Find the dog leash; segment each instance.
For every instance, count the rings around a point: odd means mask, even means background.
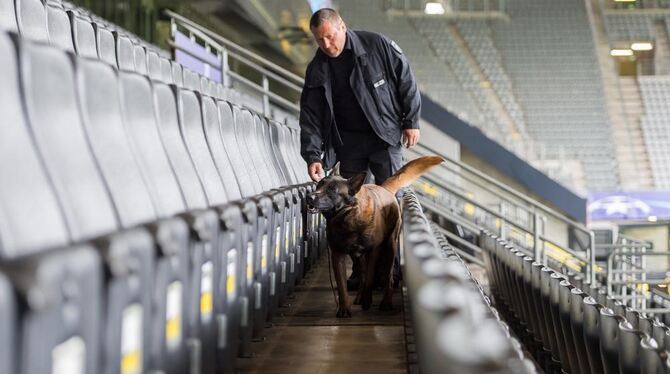
[[[328,269],[331,288],[332,294],[333,294],[333,298],[336,308],[340,308],[339,307],[335,290],[335,287],[333,283],[332,274],[333,268],[332,270],[331,257],[331,251],[330,246],[326,246],[328,247]]]

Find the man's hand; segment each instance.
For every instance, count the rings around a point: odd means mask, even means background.
[[[420,130],[418,129],[405,129],[403,130],[402,139],[402,145],[408,148],[415,146],[418,142],[420,137]]]
[[[318,182],[323,178],[325,174],[321,163],[319,162],[312,162],[308,167],[308,172],[310,177],[314,182]]]

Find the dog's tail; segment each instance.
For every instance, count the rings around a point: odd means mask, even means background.
[[[392,193],[395,194],[398,190],[411,184],[423,174],[433,167],[443,162],[443,158],[436,156],[423,156],[408,163],[400,169],[392,176],[385,181],[382,186]]]

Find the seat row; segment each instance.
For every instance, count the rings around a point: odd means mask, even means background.
[[[323,221],[304,208],[304,197],[311,189],[304,162],[299,159],[297,131],[203,92],[166,83],[137,72],[120,70],[95,56],[89,58],[9,32],[0,32],[0,106],[3,117],[0,129],[0,373],[134,373],[157,371],[168,373],[232,371],[237,355],[248,355],[251,338],[261,336],[263,327],[323,249]]]
[[[497,237],[489,232],[483,231],[479,243],[485,249],[487,270],[490,277],[491,291],[498,307],[520,337],[533,353],[537,361],[547,372],[593,373],[667,373],[670,367],[668,348],[670,344],[670,329],[660,322],[636,311],[609,297],[603,288],[586,284],[580,276],[566,276],[536,261],[525,251]]]
[[[419,370],[423,373],[497,373],[501,372],[532,373],[538,372],[532,362],[527,359],[520,343],[511,335],[508,327],[500,318],[499,314],[472,275],[461,258],[456,253],[439,230],[432,228],[423,213],[418,199],[414,193],[406,193],[402,199],[403,230],[401,242],[404,249],[404,277],[409,296],[414,338],[418,355]]]

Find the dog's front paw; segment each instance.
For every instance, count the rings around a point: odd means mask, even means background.
[[[354,300],[353,305],[360,305],[361,303],[361,292],[358,292]]]
[[[348,307],[338,307],[338,309],[336,315],[337,318],[351,318],[352,316],[350,307],[346,306]]]

